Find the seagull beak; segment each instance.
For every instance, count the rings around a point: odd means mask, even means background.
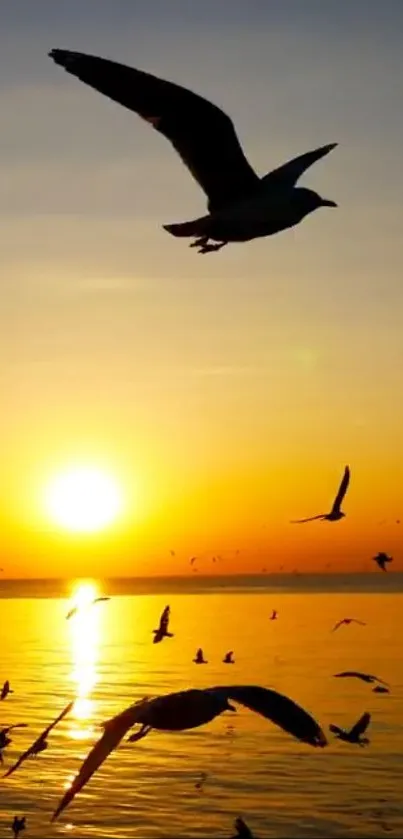
[[[337,203],[331,200],[321,198],[321,206],[332,207],[336,208],[337,207],[338,207]]]

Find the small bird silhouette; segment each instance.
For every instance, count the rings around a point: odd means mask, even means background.
[[[354,618],[344,618],[336,623],[331,631],[333,632],[337,630],[338,628],[344,624],[349,625],[353,622],[363,626],[367,625],[362,621],[358,620]]]
[[[26,817],[20,817],[15,816],[11,826],[11,829],[13,832],[14,839],[18,839],[19,833],[26,829]]]
[[[160,642],[166,637],[174,637],[173,633],[169,632],[168,630],[170,618],[170,607],[171,606],[167,605],[161,614],[160,621],[158,629],[153,630],[154,637],[153,642],[155,644]]]
[[[233,656],[233,651],[230,651],[226,653],[223,660],[223,663],[230,664],[234,664],[235,662]]]
[[[236,830],[236,835],[230,838],[233,839],[258,839],[254,836],[244,820],[239,816],[236,820],[235,818],[234,826]]]
[[[389,556],[385,553],[383,552],[379,552],[374,558],[373,556],[373,561],[376,562],[380,569],[386,572],[388,570],[387,569],[386,565],[391,562],[393,561],[393,557]]]
[[[3,763],[2,756],[2,752],[7,746],[11,744],[12,740],[8,735],[13,730],[19,728],[23,728],[27,727],[27,723],[19,723],[6,727],[2,728],[0,731],[0,762]]]
[[[164,229],[174,236],[194,238],[191,247],[198,247],[201,254],[216,251],[231,242],[240,242],[271,235],[294,226],[319,207],[337,207],[334,201],[324,199],[312,190],[295,186],[298,180],[308,167],[329,153],[338,144],[332,143],[303,154],[275,169],[262,178],[257,175],[245,157],[231,119],[216,105],[187,89],[145,72],[100,57],[62,49],[52,49],[49,56],[69,73],[125,107],[136,113],[169,140],[207,196],[208,214],[184,223],[164,225]]]
[[[256,686],[237,685],[207,688],[202,690],[192,689],[156,697],[136,703],[103,724],[104,733],[88,754],[71,785],[64,794],[52,818],[53,822],[85,785],[111,752],[116,748],[130,728],[137,724],[141,726],[140,730],[128,738],[128,742],[135,742],[145,737],[154,729],[166,731],[182,731],[204,725],[227,710],[232,711],[236,710],[229,700],[231,699],[268,719],[295,738],[314,747],[324,747],[328,744],[325,734],[314,718],[294,701],[276,691]]]
[[[337,521],[346,516],[341,510],[341,506],[349,485],[350,477],[350,471],[349,466],[346,466],[340,486],[332,507],[329,513],[318,515],[311,517],[293,521],[290,523],[304,523],[320,519],[328,521]]]
[[[89,603],[84,605],[85,604],[78,605],[74,607],[70,610],[66,616],[67,621],[69,619],[79,612],[81,612],[83,609],[95,604],[102,602],[109,601],[111,597],[101,596],[103,597],[98,597],[93,600]]]
[[[204,659],[204,657],[202,648],[198,648],[194,659],[193,660],[194,663],[199,664],[206,664],[209,662],[208,661]]]
[[[359,671],[344,671],[333,676],[340,678],[346,678],[350,677],[353,678],[357,678],[367,683],[371,683],[378,682],[385,685],[389,684],[376,676],[369,674],[362,673]]]
[[[195,784],[195,788],[199,791],[203,791],[203,788],[208,776],[207,777],[207,773],[203,772],[202,772],[199,779]]]
[[[37,755],[48,748],[48,737],[50,733],[59,722],[70,712],[74,705],[74,701],[71,701],[51,724],[47,727],[27,750],[20,756],[15,764],[7,771],[3,777],[5,778],[13,774],[28,757]]]
[[[14,691],[10,688],[10,684],[9,680],[6,680],[3,685],[0,695],[0,701],[6,699],[9,694],[14,693]]]
[[[270,620],[276,620],[278,618],[278,614],[277,610],[273,609],[272,614],[270,617]]]
[[[368,738],[362,737],[366,730],[370,722],[371,716],[367,711],[361,717],[355,725],[348,732],[335,725],[330,724],[329,729],[337,738],[347,742],[357,744],[361,746],[368,745],[370,742]]]
[[[386,687],[381,685],[377,685],[371,690],[375,693],[380,694],[389,694],[390,692],[389,688]]]

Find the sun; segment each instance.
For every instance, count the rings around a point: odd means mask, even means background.
[[[48,515],[60,526],[72,532],[89,533],[99,531],[106,528],[115,521],[121,511],[122,501],[120,489],[114,479],[105,472],[96,468],[82,466],[71,468],[59,474],[52,479],[46,489],[45,496],[45,504]]]

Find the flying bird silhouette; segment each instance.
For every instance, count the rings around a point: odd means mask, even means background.
[[[374,558],[373,556],[373,561],[376,562],[380,569],[384,571],[385,573],[387,569],[386,565],[391,562],[393,561],[393,557],[389,556],[385,553],[383,552],[379,552]]]
[[[336,623],[331,631],[333,632],[337,630],[338,628],[344,624],[349,625],[354,622],[355,623],[363,626],[367,625],[362,621],[358,620],[354,618],[344,618]]]
[[[388,689],[387,687],[380,685],[376,685],[372,690],[372,692],[380,694],[383,694],[390,693],[389,687]]]
[[[233,656],[233,651],[230,651],[226,653],[223,660],[223,663],[230,664],[234,664],[235,662]]]
[[[346,516],[341,510],[341,506],[349,485],[350,477],[350,471],[348,466],[346,466],[340,486],[332,507],[329,513],[321,514],[311,517],[293,521],[290,523],[304,523],[320,519],[330,521],[337,521]]]
[[[15,764],[7,771],[3,777],[5,778],[13,774],[28,757],[37,755],[48,748],[48,737],[50,733],[55,727],[71,710],[75,701],[71,701],[51,724],[45,729],[28,749],[20,756]]]
[[[114,748],[116,748],[130,728],[137,724],[141,725],[141,729],[128,738],[128,742],[135,742],[143,738],[153,729],[168,731],[180,731],[198,727],[209,722],[226,710],[235,711],[235,707],[229,703],[230,699],[265,717],[297,739],[314,747],[323,747],[327,745],[326,735],[311,715],[292,700],[278,692],[257,686],[220,686],[202,690],[192,689],[139,701],[103,724],[104,733],[87,756],[71,785],[62,798],[52,818],[53,822],[84,786]]]
[[[94,599],[88,604],[81,604],[74,607],[70,610],[66,616],[67,621],[77,613],[81,611],[89,606],[94,605],[100,602],[110,601],[110,597],[102,596]]]
[[[4,749],[8,747],[12,743],[12,738],[8,736],[11,731],[17,728],[22,728],[27,727],[27,723],[19,723],[0,729],[0,763],[3,764],[3,753]]]
[[[376,676],[369,674],[362,673],[359,671],[344,671],[340,673],[334,674],[334,677],[341,678],[357,678],[367,683],[371,683],[378,682],[385,685],[389,684]]]
[[[14,691],[10,688],[10,684],[9,680],[6,680],[3,685],[0,695],[0,701],[5,700],[10,693],[14,693]]]
[[[258,839],[252,833],[244,820],[239,816],[236,820],[235,818],[234,826],[236,830],[236,835],[230,838],[233,839]]]
[[[320,207],[337,207],[336,203],[321,197],[311,189],[296,187],[297,181],[307,168],[334,149],[337,144],[332,143],[301,155],[277,168],[262,178],[257,175],[246,159],[231,120],[220,108],[190,90],[142,71],[100,57],[62,49],[52,49],[48,55],[69,73],[137,114],[168,139],[207,196],[208,202],[208,214],[194,220],[182,223],[164,225],[164,229],[175,236],[195,238],[190,247],[198,247],[201,254],[218,250],[229,242],[240,242],[271,235],[297,224],[306,216]]]
[[[202,648],[198,648],[194,659],[193,660],[194,663],[199,664],[207,664],[208,662],[204,657]]]
[[[371,716],[367,711],[361,717],[355,725],[348,731],[342,729],[335,725],[330,724],[329,729],[337,738],[347,742],[357,744],[361,746],[368,745],[370,742],[368,738],[362,736],[365,732],[370,722]]]
[[[18,839],[19,833],[26,829],[26,817],[20,817],[15,816],[11,826],[11,829],[13,832],[14,839]]]
[[[158,629],[153,629],[154,636],[153,643],[155,644],[160,642],[166,637],[174,637],[173,633],[169,632],[168,629],[170,617],[170,607],[168,604],[163,611],[161,616],[159,625]]]
[[[278,616],[278,611],[273,609],[272,614],[270,617],[270,620],[276,620]]]

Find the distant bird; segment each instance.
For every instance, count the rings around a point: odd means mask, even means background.
[[[170,555],[171,557],[175,557],[176,555],[175,551],[174,550],[170,550]]]
[[[333,632],[337,630],[338,628],[344,624],[349,625],[353,622],[363,626],[367,625],[362,621],[358,620],[354,618],[344,618],[336,623],[331,631]]]
[[[190,247],[198,247],[201,253],[217,251],[229,242],[240,242],[271,235],[296,225],[306,216],[320,207],[336,207],[336,202],[322,198],[312,190],[294,186],[308,167],[329,153],[338,144],[332,143],[301,155],[260,178],[249,164],[242,150],[232,120],[215,105],[185,88],[142,71],[98,57],[78,52],[53,48],[48,55],[68,72],[105,95],[136,113],[169,140],[207,196],[209,214],[185,223],[164,225],[164,229],[175,236],[195,238]],[[216,244],[209,244],[210,238]]]
[[[6,727],[2,728],[0,731],[0,763],[3,763],[3,758],[2,751],[10,745],[12,741],[11,737],[8,736],[11,731],[17,728],[23,728],[27,727],[27,723],[19,723]]]
[[[230,664],[234,664],[235,662],[233,656],[233,651],[230,651],[226,653],[223,660],[223,663]]]
[[[74,607],[70,610],[66,616],[67,620],[74,616],[76,613],[80,612],[85,608],[92,605],[102,602],[109,601],[111,597],[101,596],[103,597],[98,597],[93,600],[87,604],[81,604]]]
[[[391,562],[393,561],[393,557],[389,556],[385,553],[383,552],[379,552],[374,558],[373,556],[373,561],[375,561],[381,570],[385,571],[386,573],[387,569],[386,565]]]
[[[14,693],[14,691],[10,688],[10,684],[9,680],[6,680],[3,685],[0,695],[0,701],[5,700],[10,693]]]
[[[197,556],[192,556],[194,557],[191,557],[190,561],[190,565],[193,565],[196,560],[197,560]]]
[[[240,817],[235,819],[234,826],[236,830],[236,835],[230,838],[233,839],[258,839],[252,833],[248,827],[245,821]]]
[[[372,690],[372,692],[380,694],[389,694],[390,692],[389,688],[386,687],[381,685],[376,685]]]
[[[202,648],[198,648],[194,659],[193,660],[194,663],[199,664],[207,664],[208,662],[204,657]]]
[[[13,832],[14,839],[18,839],[19,833],[26,829],[26,817],[19,818],[15,816],[11,826],[11,829]]]
[[[155,644],[160,642],[166,637],[174,637],[173,633],[169,632],[168,629],[170,617],[170,607],[168,604],[163,611],[161,616],[159,625],[158,629],[153,630],[154,637],[153,642]]]
[[[208,776],[205,772],[202,772],[198,781],[196,782],[195,787],[198,791],[202,791]]]
[[[270,620],[276,620],[278,616],[278,611],[273,609],[272,614],[270,617]]]
[[[348,732],[335,725],[330,725],[329,730],[336,735],[337,738],[347,742],[357,744],[361,746],[368,745],[370,742],[368,738],[362,737],[366,730],[370,722],[371,716],[367,711],[361,717],[355,725]]]
[[[333,676],[340,678],[346,678],[350,677],[353,678],[357,678],[367,683],[371,683],[378,682],[385,685],[389,684],[376,676],[369,674],[365,674],[358,671],[344,671]]]
[[[314,747],[326,747],[327,741],[324,732],[311,715],[292,700],[278,692],[257,686],[219,686],[202,690],[192,689],[169,694],[138,702],[103,724],[104,734],[91,750],[71,785],[62,798],[52,818],[53,822],[84,786],[114,748],[116,748],[127,732],[136,724],[141,724],[141,729],[128,738],[128,742],[135,742],[146,736],[153,729],[169,731],[182,731],[206,724],[226,710],[235,711],[234,706],[230,704],[229,699],[241,704],[269,720],[297,739]]]
[[[51,724],[46,728],[29,748],[22,754],[14,765],[7,771],[3,777],[5,778],[13,774],[28,757],[37,755],[48,748],[48,737],[50,733],[59,722],[70,712],[74,705],[74,701],[71,701]]]
[[[348,488],[350,479],[350,471],[348,466],[346,466],[342,480],[336,497],[330,512],[326,514],[322,514],[300,520],[296,520],[290,523],[304,523],[320,519],[328,521],[337,521],[346,516],[341,510],[341,505]]]

